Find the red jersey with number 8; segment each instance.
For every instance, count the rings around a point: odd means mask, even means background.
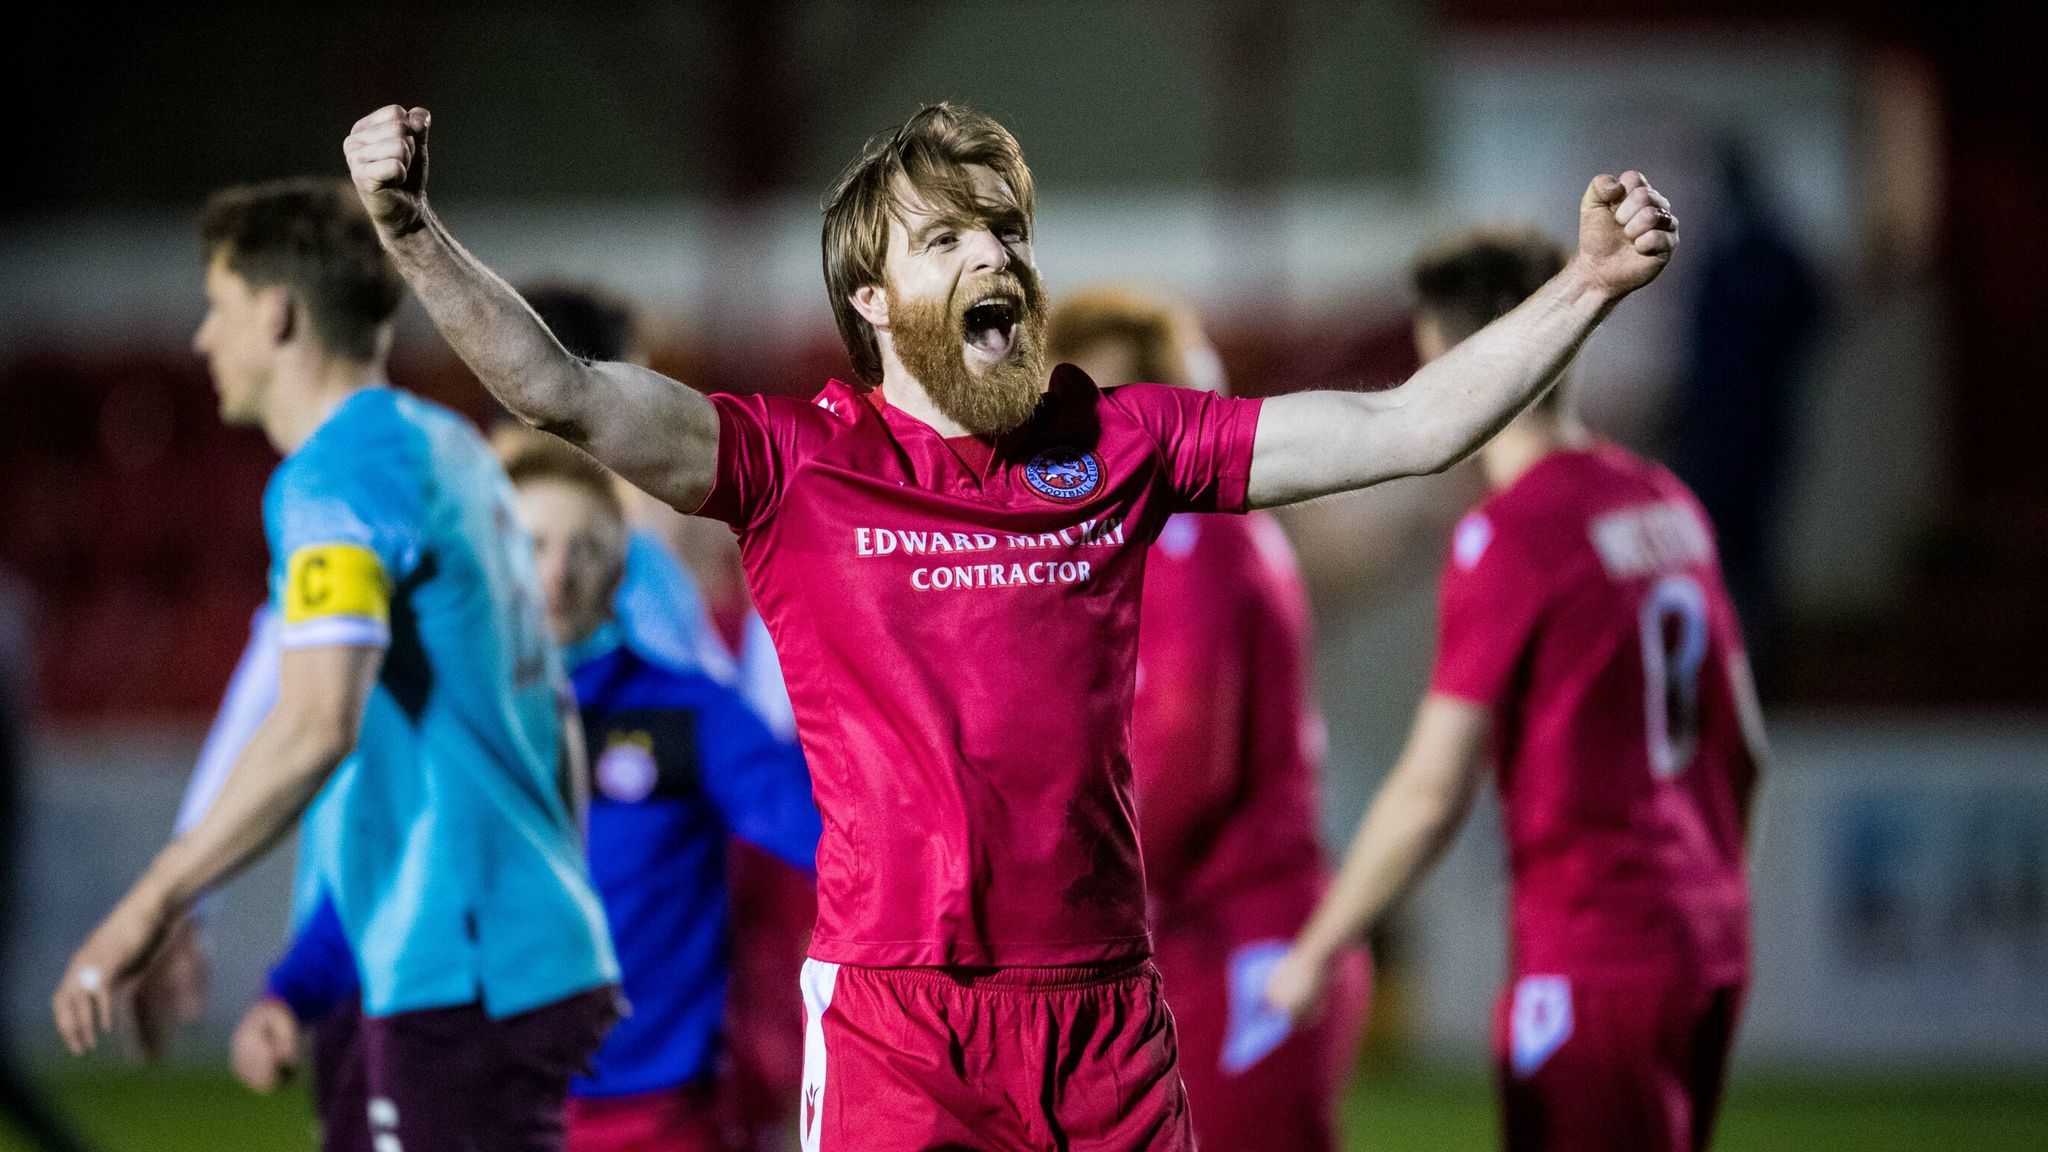
[[[1677,972],[1710,982],[1739,981],[1748,975],[1749,933],[1740,792],[1753,771],[1730,670],[1745,659],[1738,622],[1721,577],[1709,522],[1692,494],[1668,471],[1610,444],[1548,455],[1458,523],[1443,583],[1439,647],[1432,690],[1494,709],[1494,753],[1513,877],[1513,971],[1586,976]]]

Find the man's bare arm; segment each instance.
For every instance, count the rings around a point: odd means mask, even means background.
[[[1261,410],[1250,478],[1250,502],[1259,507],[1285,504],[1407,476],[1440,472],[1471,454],[1554,381],[1592,331],[1622,297],[1653,280],[1668,261],[1678,239],[1668,202],[1637,173],[1628,172],[1619,180],[1601,175],[1590,184],[1581,203],[1579,252],[1564,271],[1518,307],[1459,344],[1397,388],[1381,393],[1308,392],[1268,399]]]
[[[352,181],[398,271],[419,298],[438,330],[489,391],[521,420],[574,443],[632,483],[684,512],[694,511],[710,492],[716,463],[718,421],[712,404],[695,390],[650,369],[623,363],[582,361],[567,352],[514,290],[460,245],[433,212],[426,199],[428,112],[392,105],[359,120],[344,144]]]
[[[1482,755],[1491,727],[1491,711],[1484,706],[1433,693],[1423,700],[1405,750],[1362,820],[1337,877],[1270,980],[1267,999],[1299,1020],[1317,1004],[1331,959],[1338,951],[1369,933],[1432,866],[1452,841],[1470,810],[1482,776]]]
[[[53,1011],[65,1042],[76,1054],[94,1046],[100,1033],[112,1027],[114,996],[150,956],[165,931],[199,894],[223,882],[261,856],[287,832],[339,764],[354,750],[366,702],[381,663],[382,649],[362,646],[324,646],[286,651],[281,658],[279,701],[246,745],[204,818],[164,849],[73,958],[53,997]]]

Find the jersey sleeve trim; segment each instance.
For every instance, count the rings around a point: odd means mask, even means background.
[[[354,617],[327,617],[297,625],[287,625],[280,632],[280,648],[285,649],[338,646],[389,647],[390,631],[387,622]]]
[[[745,494],[742,490],[744,479],[740,472],[744,466],[742,437],[749,429],[741,429],[740,400],[720,393],[710,396],[718,417],[718,435],[713,484],[702,502],[693,514],[723,522],[737,529],[745,526]]]
[[[1223,437],[1227,446],[1226,455],[1219,479],[1217,511],[1240,513],[1248,510],[1249,488],[1258,422],[1263,403],[1262,398],[1226,398],[1230,401],[1226,410]]]

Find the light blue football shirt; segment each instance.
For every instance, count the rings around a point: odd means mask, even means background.
[[[282,648],[373,643],[386,649],[356,750],[324,788],[303,820],[305,877],[330,893],[360,966],[367,1014],[378,1015],[479,1002],[493,1018],[527,1011],[620,979],[603,909],[590,884],[578,827],[559,774],[559,701],[567,683],[539,608],[530,543],[514,519],[511,488],[480,436],[456,414],[385,386],[354,393],[275,471],[263,507]]]

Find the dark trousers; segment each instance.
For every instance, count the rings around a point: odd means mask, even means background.
[[[362,1018],[354,1042],[361,1056],[363,1146],[376,1152],[561,1152],[565,1147],[565,1103],[571,1078],[587,1071],[588,1062],[620,1014],[617,988],[606,986],[512,1017],[492,1020],[478,1004]],[[349,1146],[330,1142],[323,1133],[324,1152],[340,1152]],[[337,1078],[337,1107],[344,1105],[345,1081]],[[321,1101],[324,1121],[328,1110],[324,1092]]]

